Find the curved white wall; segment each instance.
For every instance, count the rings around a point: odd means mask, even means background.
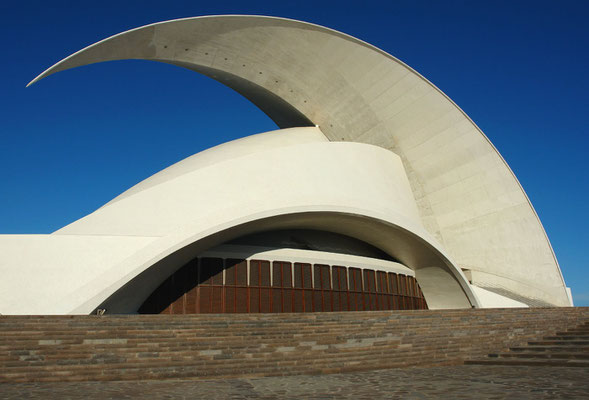
[[[133,236],[164,236],[185,225],[211,226],[235,219],[239,216],[254,214],[269,210],[292,209],[307,207],[343,207],[369,210],[387,216],[389,220],[401,220],[413,230],[422,229],[416,205],[401,160],[391,152],[375,146],[356,143],[325,142],[318,127],[294,128],[270,134],[262,134],[262,138],[294,136],[288,145],[275,143],[238,154],[236,150],[251,149],[247,142],[258,143],[260,139],[257,135],[216,147],[182,161],[171,168],[172,172],[164,171],[139,184],[140,189],[130,189],[131,195],[123,195],[89,215],[59,230],[54,234],[91,234]],[[311,132],[318,138],[315,142],[307,141],[308,137],[300,134],[304,131]],[[201,154],[217,162],[197,162]],[[163,172],[168,175],[165,180],[158,178]],[[305,137],[301,143],[295,139]]]
[[[15,242],[0,237],[0,248],[10,248],[9,256],[0,262],[0,271],[9,271],[9,278],[1,283],[3,313],[89,313],[101,304],[116,312],[132,312],[159,283],[192,256],[235,236],[272,229],[318,229],[347,235],[371,244],[390,254],[423,278],[422,290],[431,308],[466,307],[479,303],[460,270],[452,263],[439,244],[423,228],[401,160],[394,153],[372,145],[327,142],[318,127],[308,127],[261,134],[222,145],[187,159],[151,177],[91,214],[49,235],[39,235],[35,241],[23,236],[18,243],[31,257],[18,257]],[[24,276],[16,271],[28,271],[29,285],[43,290],[26,290]],[[434,271],[436,279],[426,279]]]
[[[145,189],[175,178],[188,172],[200,169],[237,158],[255,153],[292,145],[319,142],[328,142],[328,140],[319,129],[295,129],[272,131],[249,136],[229,142],[204,150],[166,168],[132,187],[111,201],[107,205],[120,200]]]

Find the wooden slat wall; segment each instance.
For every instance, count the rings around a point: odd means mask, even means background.
[[[427,304],[415,277],[381,271],[351,267],[279,261],[231,259],[204,257],[194,259],[170,276],[152,293],[139,309],[140,314],[251,313],[315,312],[427,309]]]

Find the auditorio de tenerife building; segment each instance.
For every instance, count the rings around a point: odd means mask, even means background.
[[[267,114],[281,129],[229,142],[186,158],[141,182],[92,213],[48,235],[0,235],[0,314],[88,314],[102,309],[109,313],[305,312],[362,310],[573,305],[547,236],[527,196],[503,158],[477,126],[451,99],[402,61],[371,45],[332,29],[289,19],[254,16],[211,16],[162,22],[124,32],[85,48],[48,69],[32,82],[63,70],[97,62],[122,59],[154,60],[183,67],[213,78],[242,94]]]

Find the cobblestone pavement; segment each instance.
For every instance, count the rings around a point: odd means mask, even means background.
[[[212,380],[175,380],[104,382],[0,384],[0,398],[7,399],[39,398],[65,399],[119,399],[138,398],[161,399],[252,399],[256,398],[267,399],[279,398],[284,399],[373,399],[377,398],[410,399],[548,399],[589,399],[589,369],[583,368],[549,367],[528,367],[474,366],[395,369],[341,374]]]

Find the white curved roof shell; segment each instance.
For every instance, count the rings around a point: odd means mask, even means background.
[[[286,229],[309,229],[346,235],[370,244],[393,256],[416,276],[431,308],[462,308],[481,304],[463,274],[440,245],[422,226],[412,192],[400,158],[393,153],[376,146],[358,143],[329,142],[317,127],[301,127],[268,132],[229,142],[189,157],[149,178],[99,209],[50,235],[0,237],[0,270],[4,278],[0,283],[0,305],[2,313],[89,313],[99,307],[108,309],[110,313],[133,313],[164,279],[195,256],[229,240],[252,233]],[[323,253],[325,257],[337,262],[343,256]],[[383,264],[383,260],[373,259],[371,265]]]
[[[529,200],[512,172],[492,144],[464,112],[436,87],[398,59],[360,40],[326,28],[302,22],[278,18],[254,16],[211,16],[170,21],[150,25],[119,34],[81,50],[45,71],[31,83],[59,71],[91,63],[121,59],[143,59],[169,63],[202,73],[231,87],[252,101],[282,128],[317,125],[329,140],[372,144],[392,151],[401,157],[417,207],[416,213],[425,230],[436,239],[455,264],[467,271],[475,285],[517,295],[534,302],[564,306],[570,303],[559,267],[545,232]],[[84,227],[86,218],[63,229],[57,233],[88,233]],[[153,180],[138,185],[109,204],[153,184]],[[123,234],[113,225],[104,225],[104,233]]]

